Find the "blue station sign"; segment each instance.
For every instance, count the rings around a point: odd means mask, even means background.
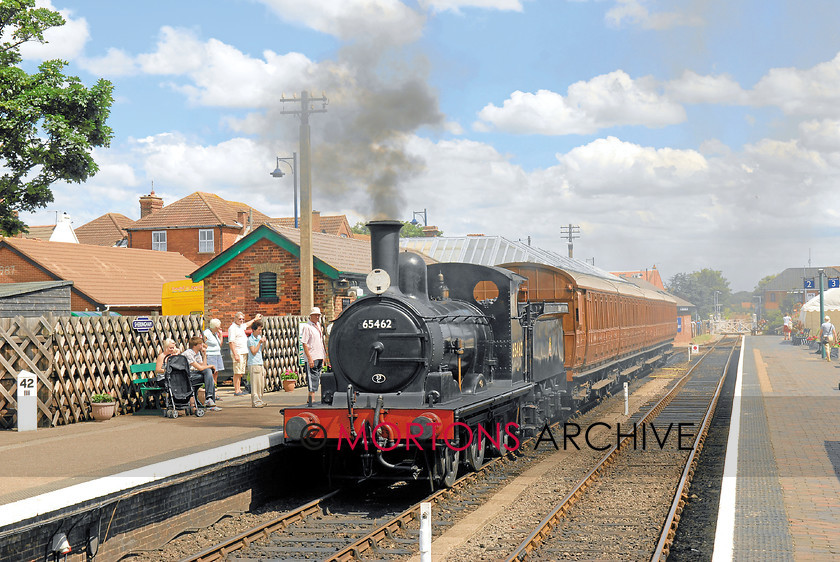
[[[146,317],[136,317],[132,322],[132,328],[137,332],[145,333],[149,331],[153,327],[153,322],[150,318]]]

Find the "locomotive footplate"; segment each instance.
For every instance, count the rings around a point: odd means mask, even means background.
[[[328,441],[354,441],[364,434],[365,424],[370,428],[383,427],[395,437],[406,438],[413,428],[409,424],[422,425],[430,421],[437,427],[435,438],[448,440],[455,438],[455,422],[473,425],[479,416],[481,422],[493,422],[494,412],[514,411],[523,404],[534,386],[530,383],[521,383],[513,387],[491,384],[480,394],[480,400],[475,401],[475,397],[462,397],[442,404],[422,405],[410,404],[396,396],[390,396],[384,400],[378,418],[375,406],[377,395],[364,393],[357,396],[351,424],[347,409],[338,404],[291,407],[283,409],[285,438],[286,443],[300,442],[306,432],[314,440],[324,439]]]

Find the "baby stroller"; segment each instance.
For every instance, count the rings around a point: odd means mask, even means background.
[[[185,409],[187,416],[194,412],[197,417],[204,417],[205,411],[202,404],[200,407],[191,382],[189,364],[186,357],[179,355],[174,355],[167,358],[164,376],[164,383],[166,407],[164,416],[168,418],[178,418],[178,409]],[[194,410],[190,402],[191,398],[195,401],[196,407]]]

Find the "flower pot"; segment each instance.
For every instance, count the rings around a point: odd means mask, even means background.
[[[294,391],[296,385],[296,381],[292,379],[288,379],[282,381],[284,391],[286,392],[290,392]]]
[[[116,403],[117,402],[109,402],[91,403],[93,419],[97,421],[105,421],[114,416]]]

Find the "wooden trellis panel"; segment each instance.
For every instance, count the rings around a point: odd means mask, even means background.
[[[266,379],[265,391],[274,391],[282,388],[282,382],[279,376],[287,369],[297,372],[298,376],[297,386],[303,386],[306,382],[302,368],[298,364],[298,326],[300,322],[305,322],[307,318],[299,316],[263,317],[265,339],[267,340],[262,350]]]
[[[17,374],[23,369],[35,374],[38,379],[38,426],[51,426],[52,412],[55,407],[52,397],[53,384],[51,380],[53,360],[52,345],[52,331],[51,322],[44,318],[26,318],[19,316],[12,318],[0,318],[0,428],[7,429],[17,427]]]
[[[152,316],[153,325],[149,332],[139,333],[132,329],[133,317],[109,317],[10,318],[0,319],[0,429],[14,428],[17,422],[16,377],[19,370],[26,369],[39,377],[39,425],[50,426],[64,425],[92,419],[90,405],[91,395],[99,393],[109,393],[118,401],[118,414],[130,413],[145,406],[143,399],[131,381],[130,364],[153,362],[162,349],[164,340],[170,337],[184,350],[191,336],[201,335],[203,323],[202,316]],[[289,368],[298,373],[298,387],[307,384],[302,370],[298,365],[298,324],[306,319],[298,316],[264,317],[266,341],[263,351],[266,374],[266,391],[282,389],[280,375]]]

